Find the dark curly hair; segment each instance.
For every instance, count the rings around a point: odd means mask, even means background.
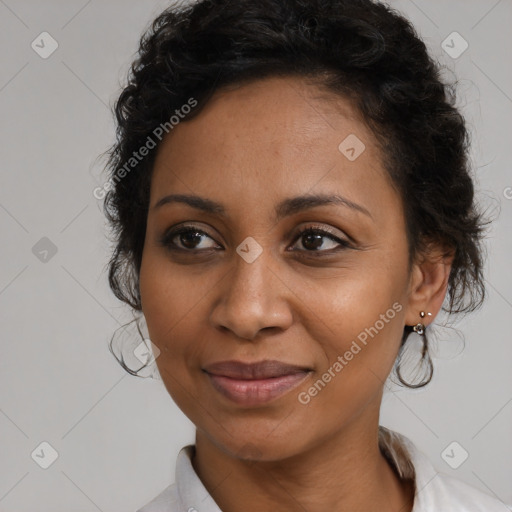
[[[441,66],[433,60],[411,23],[387,5],[370,0],[202,0],[189,4],[172,6],[160,14],[141,38],[137,57],[131,67],[126,85],[116,103],[117,140],[108,153],[109,185],[106,189],[104,211],[112,228],[116,246],[109,262],[109,284],[116,297],[141,312],[139,277],[145,234],[151,176],[156,151],[152,151],[127,173],[126,164],[149,139],[158,125],[162,126],[193,97],[198,103],[184,121],[198,114],[214,92],[223,86],[274,76],[299,76],[353,101],[379,142],[387,171],[403,200],[409,249],[409,265],[428,248],[430,242],[438,243],[454,256],[444,310],[450,313],[470,312],[481,306],[485,296],[482,241],[485,224],[475,202],[468,155],[469,138],[464,119],[455,106],[455,85],[444,83],[441,78]],[[412,328],[406,325],[396,367],[400,382],[410,387],[421,387],[431,381],[433,369],[426,340],[423,356],[428,368],[426,381],[417,385],[406,383],[399,372],[402,350]]]

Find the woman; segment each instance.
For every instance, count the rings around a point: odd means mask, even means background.
[[[158,350],[157,367],[169,394],[197,428],[195,445],[184,447],[177,458],[176,481],[139,512],[196,512],[361,510],[385,512],[468,511],[502,512],[505,504],[456,479],[439,473],[406,437],[379,426],[379,412],[385,382],[412,334],[423,341],[424,382],[407,383],[397,367],[400,380],[411,387],[425,385],[433,375],[426,335],[444,303],[450,313],[472,311],[484,298],[481,244],[484,220],[476,210],[467,160],[467,134],[464,122],[425,47],[408,21],[388,7],[368,0],[204,0],[187,7],[172,8],[161,14],[143,39],[127,85],[117,102],[118,140],[110,155],[111,187],[104,208],[115,232],[117,246],[110,263],[109,283],[116,295],[144,316],[151,341]]]

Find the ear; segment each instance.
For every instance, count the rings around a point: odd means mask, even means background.
[[[420,322],[427,326],[435,319],[441,308],[447,291],[448,283],[454,257],[454,250],[438,243],[429,243],[426,250],[413,263],[409,284],[408,297],[404,319],[406,325],[413,326]],[[419,317],[421,311],[430,312],[431,316],[427,315],[423,318]]]

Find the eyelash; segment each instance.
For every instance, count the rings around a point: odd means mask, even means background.
[[[308,226],[299,230],[294,240],[294,244],[303,236],[306,234],[319,234],[339,244],[341,246],[336,249],[324,250],[293,250],[292,252],[298,251],[321,255],[326,253],[331,254],[348,248],[352,248],[352,246],[348,241],[338,238],[328,231],[324,229],[314,226]],[[195,253],[203,251],[209,251],[212,249],[196,249],[186,249],[179,247],[172,241],[176,236],[187,233],[193,233],[207,236],[213,240],[213,238],[205,232],[193,226],[187,225],[166,232],[160,240],[161,245],[170,251],[179,251],[187,253]]]

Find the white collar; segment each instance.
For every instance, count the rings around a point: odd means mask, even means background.
[[[436,471],[427,456],[416,447],[406,436],[379,425],[379,448],[397,471],[401,478],[415,479],[415,495],[413,512],[436,512],[440,510],[456,510],[462,512],[470,511],[505,512],[509,510],[503,502],[489,496],[461,481],[443,473]],[[136,512],[222,512],[202,483],[194,469],[192,463],[195,445],[187,445],[180,450],[176,462],[175,483],[170,485],[155,498]]]

